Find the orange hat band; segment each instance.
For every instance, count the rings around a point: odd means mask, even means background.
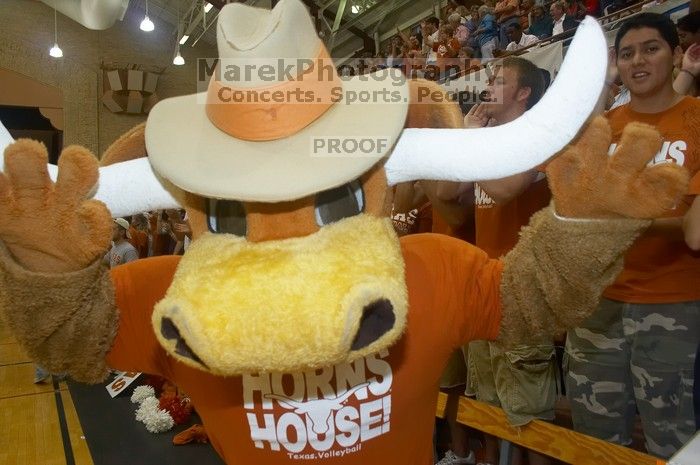
[[[209,119],[217,128],[230,135],[239,139],[251,141],[266,141],[284,138],[296,133],[316,120],[342,97],[342,85],[325,46],[321,44],[319,52],[311,62],[311,66],[293,80],[289,80],[270,86],[250,88],[231,87],[215,79],[218,74],[218,69],[211,78],[207,92],[206,113]]]

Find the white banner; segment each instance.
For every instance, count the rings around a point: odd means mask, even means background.
[[[519,56],[532,62],[540,68],[549,71],[552,82],[559,71],[559,70],[563,61],[563,41],[558,41],[543,47],[534,47],[524,54]]]

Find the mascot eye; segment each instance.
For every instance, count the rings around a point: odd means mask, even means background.
[[[321,226],[336,222],[348,217],[355,216],[361,213],[364,208],[364,193],[360,182],[354,181],[350,183],[333,189],[322,192],[316,195],[315,210],[316,223]]]
[[[244,207],[242,203],[238,201],[226,200],[208,199],[207,204],[208,229],[214,233],[233,234],[239,236],[245,236],[247,231],[246,215]]]

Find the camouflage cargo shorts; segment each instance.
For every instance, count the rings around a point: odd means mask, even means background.
[[[565,360],[567,394],[571,404],[574,430],[619,444],[630,445],[635,415],[638,409],[644,431],[648,452],[662,458],[668,458],[694,434],[695,428],[692,392],[694,375],[694,361],[700,337],[700,301],[669,304],[630,304],[603,299],[599,308],[581,327],[572,330],[568,333]]]

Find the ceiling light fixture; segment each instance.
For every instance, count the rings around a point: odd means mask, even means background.
[[[145,16],[141,23],[140,24],[140,28],[141,30],[146,32],[150,32],[154,30],[154,23],[149,19],[148,12],[148,0],[145,0]]]
[[[49,52],[50,56],[54,57],[55,58],[59,58],[63,57],[63,53],[61,48],[56,44],[54,44],[54,45],[50,50]]]
[[[63,53],[61,49],[57,43],[57,19],[56,4],[54,0],[54,26],[55,26],[54,30],[55,34],[54,38],[55,40],[53,47],[49,51],[50,56],[55,58],[59,58],[63,57]]]
[[[177,66],[181,66],[185,64],[185,60],[180,53],[180,45],[185,43],[189,37],[188,35],[183,35],[178,42],[176,46],[176,54],[173,60],[173,64]],[[180,22],[180,18],[179,3],[177,9],[178,29],[178,35],[182,33],[183,27]]]
[[[183,57],[182,57],[178,48],[177,54],[176,55],[173,60],[173,64],[179,66],[184,65],[185,63],[185,61]]]

